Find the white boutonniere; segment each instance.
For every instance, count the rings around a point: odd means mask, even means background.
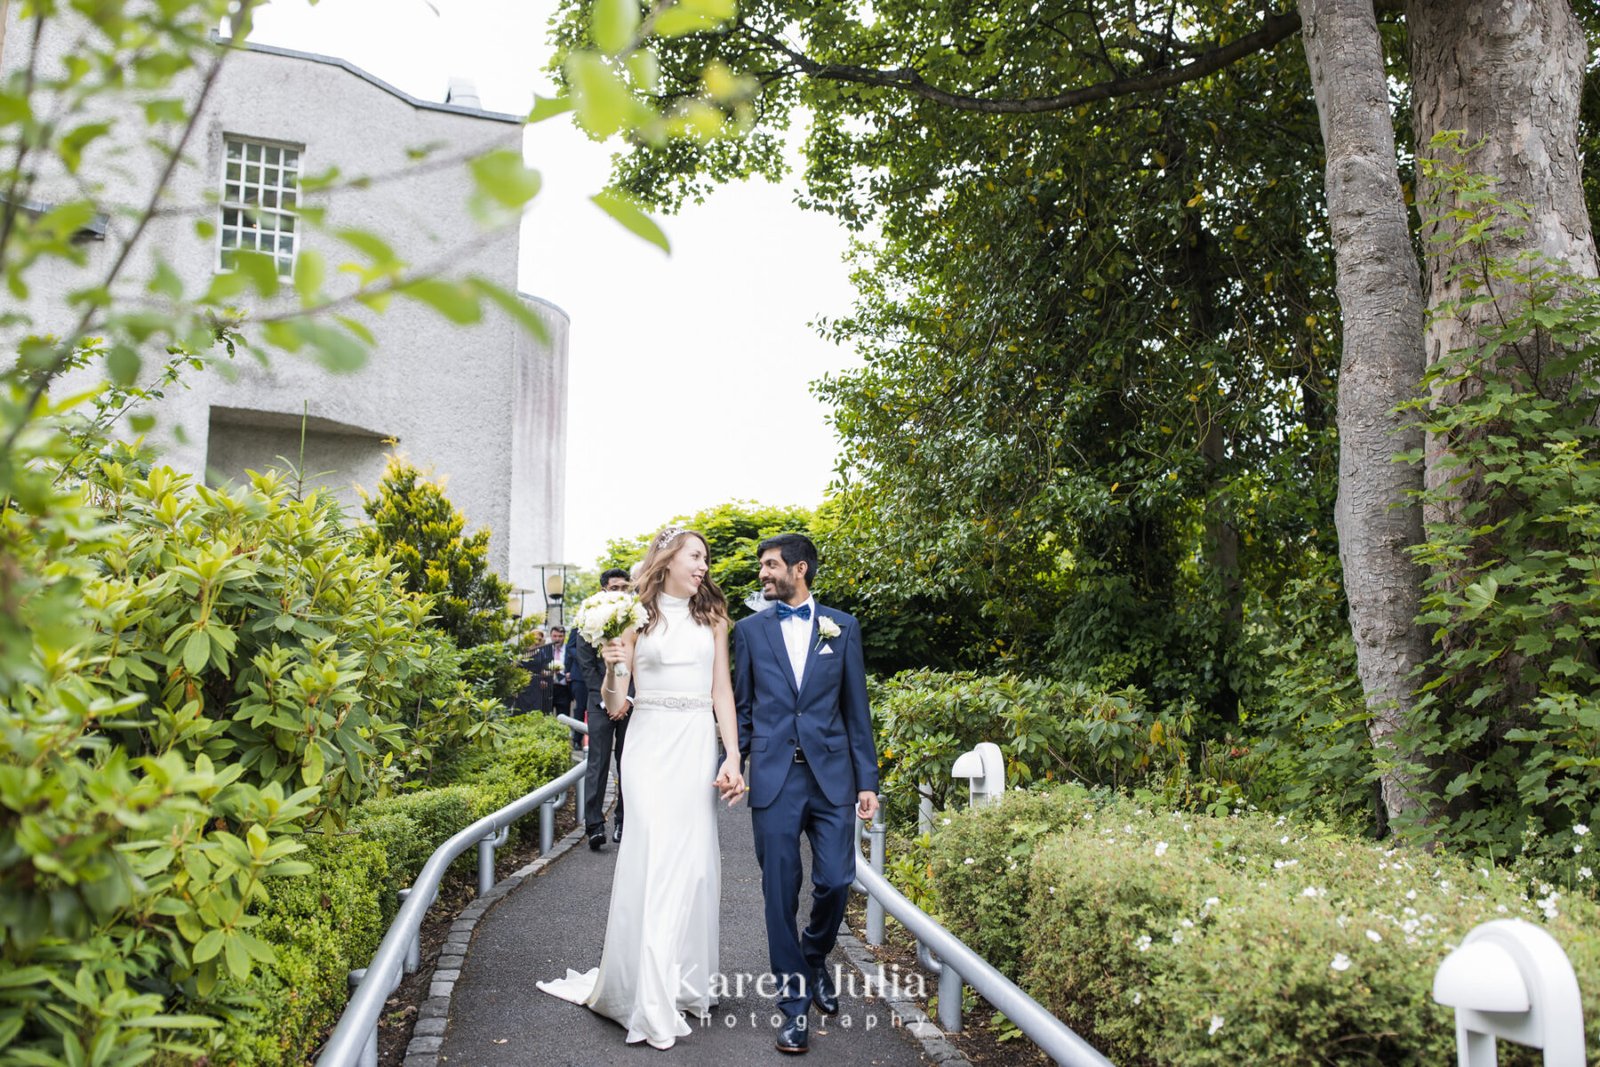
[[[841,632],[837,624],[830,618],[819,616],[817,625],[818,631],[818,648],[824,643],[838,637]]]

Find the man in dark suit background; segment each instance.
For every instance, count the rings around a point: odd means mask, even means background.
[[[563,661],[566,666],[569,683],[571,717],[583,721],[587,721],[588,697],[586,681],[577,661],[577,648],[581,638],[575,626],[568,637],[565,648]],[[572,746],[576,750],[584,748],[584,735],[574,729],[571,733]]]
[[[606,665],[596,649],[579,633],[574,632],[574,677],[581,675],[587,693],[585,711],[589,732],[586,773],[583,787],[585,791],[586,832],[591,850],[601,850],[606,840],[603,804],[613,757],[617,765],[618,786],[613,817],[614,831],[611,840],[621,842],[624,814],[621,788],[622,754],[631,702],[619,709],[605,709],[602,695]],[[629,583],[628,573],[614,567],[602,573],[600,583],[601,591],[625,591]]]
[[[567,714],[570,699],[570,689],[567,676],[567,664],[564,658],[566,633],[564,627],[557,625],[550,628],[549,641],[534,652],[528,667],[541,689],[540,710],[548,714]]]

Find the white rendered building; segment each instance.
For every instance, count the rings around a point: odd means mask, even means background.
[[[549,343],[541,343],[492,305],[478,324],[461,326],[410,300],[394,300],[380,316],[354,310],[378,338],[375,354],[359,372],[338,374],[299,357],[279,353],[267,367],[241,353],[229,366],[234,373],[192,373],[157,406],[158,425],[152,436],[166,462],[218,484],[287,459],[338,491],[353,517],[361,517],[354,487],[375,488],[389,452],[395,451],[441,480],[471,529],[490,528],[492,566],[519,589],[542,590],[542,563],[563,558],[568,318],[557,306],[523,294],[548,328]],[[203,291],[237,247],[256,248],[277,256],[285,278],[302,250],[316,246],[330,265],[359,257],[330,234],[344,227],[370,231],[416,270],[447,263],[448,273],[481,275],[515,291],[519,256],[516,226],[486,233],[467,208],[473,184],[462,158],[494,148],[521,151],[522,117],[485,111],[463,82],[442,103],[419,100],[339,59],[253,44],[228,58],[167,194],[165,211],[137,247],[129,292],[151,277],[159,253],[191,293]],[[37,332],[64,328],[65,295],[117,255],[120,235],[115,221],[87,241],[88,270],[44,262],[30,275],[29,309]],[[132,117],[84,156],[83,173],[145,194],[159,157],[141,146],[148,132],[142,117]],[[13,10],[6,27],[0,69],[15,69],[30,35]],[[259,318],[299,307],[291,285],[247,311]],[[337,169],[340,179],[321,191],[301,189],[301,179]],[[312,204],[324,212],[322,227],[308,228],[296,212]],[[326,288],[334,296],[354,288],[347,276],[330,276]],[[198,98],[198,80],[185,82],[191,107]],[[214,223],[209,236],[196,232],[201,217]],[[63,56],[46,48],[41,60],[59,64]],[[51,185],[46,179],[35,197],[48,199]]]

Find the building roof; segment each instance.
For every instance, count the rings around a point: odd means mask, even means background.
[[[449,103],[424,100],[413,96],[341,58],[247,41],[243,47],[248,51],[308,61],[338,67],[389,93],[416,108],[443,112],[496,122],[523,124],[526,117]]]

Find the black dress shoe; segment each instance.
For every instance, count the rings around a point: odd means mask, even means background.
[[[622,840],[623,832],[622,826],[619,823],[615,828],[612,838],[614,842],[618,843]]]
[[[837,987],[825,967],[817,973],[813,986],[812,1002],[821,1013],[830,1016],[837,1014],[840,1008]]]
[[[779,1031],[775,1041],[775,1046],[779,1052],[794,1054],[807,1053],[809,1036],[807,1015],[802,1013],[789,1018]]]
[[[606,836],[602,830],[588,835],[588,842],[589,846],[592,851],[599,851],[604,847],[606,840]]]

